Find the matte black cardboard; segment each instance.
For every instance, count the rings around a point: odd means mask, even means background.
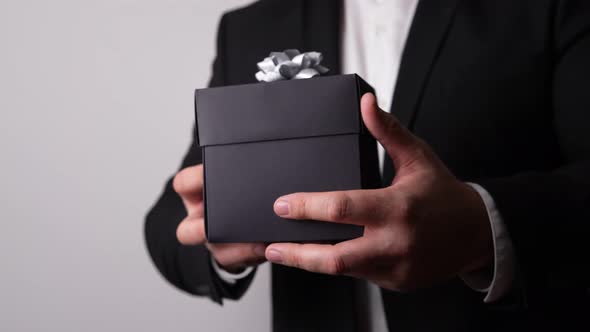
[[[280,218],[273,212],[273,202],[282,195],[297,192],[316,192],[379,187],[380,182],[376,143],[363,124],[360,111],[360,98],[366,92],[374,92],[358,75],[346,75],[319,77],[310,79],[251,84],[196,90],[195,99],[199,143],[201,147],[204,167],[204,195],[206,232],[209,242],[300,242],[339,241],[362,236],[363,227],[315,221],[299,221]]]

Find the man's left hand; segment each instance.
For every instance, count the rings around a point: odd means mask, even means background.
[[[412,134],[391,115],[379,109],[373,94],[365,94],[361,101],[361,111],[366,127],[383,146],[393,161],[397,173],[390,187],[373,190],[359,190],[317,193],[295,193],[278,198],[274,206],[275,213],[285,218],[316,220],[330,222],[362,225],[366,227],[362,237],[332,245],[316,244],[275,243],[267,247],[265,255],[269,261],[314,272],[338,275],[347,275],[371,281],[382,287],[393,290],[406,291],[429,286],[467,272],[491,265],[493,257],[493,243],[490,225],[485,206],[477,192],[468,185],[454,177],[427,144]]]

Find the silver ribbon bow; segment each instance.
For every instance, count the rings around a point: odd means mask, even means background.
[[[300,79],[305,79],[324,74],[330,70],[320,64],[323,57],[320,52],[309,52],[301,53],[296,49],[289,49],[282,52],[273,52],[256,66],[260,69],[255,76],[258,81],[272,82],[281,80]]]

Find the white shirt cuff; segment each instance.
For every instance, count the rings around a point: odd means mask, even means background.
[[[485,271],[477,271],[461,275],[461,278],[471,289],[482,292],[487,292],[484,302],[488,303],[496,301],[506,294],[510,289],[514,280],[515,270],[515,257],[512,243],[502,218],[491,195],[480,185],[473,183],[466,183],[478,192],[483,201],[487,211],[490,222],[493,237],[494,257],[493,274],[491,275]]]
[[[254,267],[251,266],[246,268],[242,272],[238,273],[232,273],[225,270],[217,263],[213,257],[211,257],[211,260],[213,268],[221,280],[233,286],[237,281],[246,277],[253,271]]]

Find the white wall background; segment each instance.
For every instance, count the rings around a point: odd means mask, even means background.
[[[252,288],[242,301],[219,307],[207,300],[188,296],[169,286],[154,269],[148,257],[143,240],[143,216],[159,193],[166,178],[176,169],[189,141],[193,121],[192,90],[205,85],[209,77],[217,22],[222,11],[251,2],[247,0],[1,0],[0,5],[0,331],[268,331],[270,327],[270,303],[268,265],[260,271]]]

